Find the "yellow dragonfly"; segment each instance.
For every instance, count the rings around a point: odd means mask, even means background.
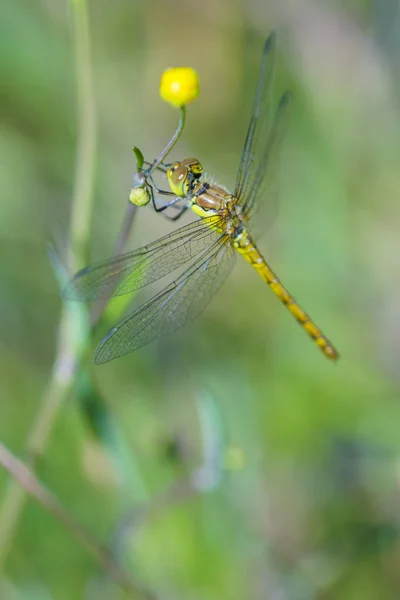
[[[90,301],[100,297],[119,296],[141,288],[190,263],[188,267],[170,284],[111,328],[99,344],[95,356],[95,364],[104,363],[136,350],[154,339],[171,333],[199,315],[209,303],[233,268],[236,255],[240,254],[247,260],[322,351],[330,359],[337,359],[339,355],[333,345],[285,288],[259,251],[253,238],[260,227],[265,228],[270,197],[275,193],[279,154],[290,97],[288,91],[281,97],[276,110],[272,110],[272,87],[275,57],[275,35],[271,33],[264,45],[256,94],[233,194],[223,187],[215,184],[204,177],[202,164],[196,159],[190,158],[167,165],[166,172],[171,194],[175,197],[165,207],[183,199],[185,208],[190,207],[200,219],[184,226],[152,243],[130,252],[84,268],[75,275],[64,292],[67,299]]]

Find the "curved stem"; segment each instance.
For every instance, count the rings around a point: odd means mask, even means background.
[[[178,140],[182,133],[185,124],[186,116],[186,107],[182,106],[180,109],[180,118],[178,126],[176,131],[171,139],[163,150],[157,158],[153,162],[149,168],[145,172],[147,176],[155,169],[156,169],[172,149]]]
[[[68,261],[69,268],[74,271],[86,262],[86,254],[89,241],[93,203],[93,188],[96,141],[96,113],[91,64],[89,18],[86,0],[71,0],[74,37],[76,77],[76,85],[78,100],[78,118],[77,129],[78,133],[76,165],[69,236]],[[76,315],[65,305],[60,318],[56,354],[51,374],[43,396],[42,403],[28,437],[26,459],[31,468],[35,466],[38,457],[42,454],[52,427],[73,385],[79,362],[74,334],[76,330]],[[15,482],[11,480],[0,508],[0,573],[10,548],[20,516],[24,507],[25,495]]]
[[[121,587],[134,599],[139,595],[147,600],[155,600],[155,595],[149,590],[144,588],[130,578],[107,548],[98,542],[91,532],[74,518],[62,505],[59,501],[36,477],[32,470],[9,451],[5,445],[0,442],[0,466],[10,473],[23,490],[38,501],[42,506],[65,526],[68,531],[86,548]]]

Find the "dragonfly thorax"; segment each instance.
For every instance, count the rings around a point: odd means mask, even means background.
[[[197,215],[204,218],[213,216],[217,216],[221,217],[219,229],[222,232],[231,237],[235,237],[242,231],[244,216],[242,212],[242,208],[237,201],[238,200],[224,188],[218,185],[206,181],[204,182],[198,182],[193,189],[191,200],[191,208]]]
[[[222,216],[228,216],[232,209],[232,204],[233,196],[225,188],[207,181],[199,181],[194,185],[191,196],[192,209],[200,216],[210,216],[219,214]]]
[[[241,208],[237,201],[228,190],[221,186],[209,181],[201,180],[203,173],[203,168],[200,162],[194,157],[173,163],[167,172],[168,181],[172,192],[180,197],[187,197],[193,211],[200,217],[221,216],[224,220],[226,232],[230,235],[240,230],[242,218]]]

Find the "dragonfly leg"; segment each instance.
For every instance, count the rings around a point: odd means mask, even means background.
[[[158,187],[153,178],[152,174],[149,174],[146,180],[150,180],[149,186],[157,191],[158,194],[168,196],[172,196],[176,197],[176,195],[172,191],[163,189]]]
[[[163,163],[163,162],[159,165],[157,166],[157,170],[159,170],[163,172],[164,173],[166,173],[171,164]],[[146,164],[150,169],[153,163],[151,163],[148,161],[144,160],[142,164]]]
[[[182,206],[177,214],[173,216],[163,215],[166,216],[169,220],[174,221],[175,221],[181,217],[182,215],[189,207],[186,203],[184,206]],[[174,208],[179,208],[175,206]]]
[[[178,209],[178,213],[174,216],[170,216],[166,214],[162,215],[172,221],[176,220],[187,210],[187,204],[181,207],[175,206],[182,198],[176,195],[171,191],[162,189],[157,186],[151,173],[146,178],[151,181],[147,183],[150,191],[151,199],[153,207],[156,212],[164,212],[167,208],[171,207],[175,209]],[[157,205],[154,193],[154,189],[160,195],[173,197],[173,199],[166,203],[161,205]],[[147,161],[143,161],[150,165],[152,164]]]
[[[150,189],[151,198],[154,210],[157,212],[161,212],[165,211],[168,207],[175,207],[173,206],[182,199],[171,192],[164,190],[159,189],[152,181],[153,185],[149,185]],[[157,205],[155,196],[154,195],[153,184],[155,190],[159,193],[164,195],[173,196],[173,199],[166,203],[161,205]],[[170,219],[175,220],[175,217]]]

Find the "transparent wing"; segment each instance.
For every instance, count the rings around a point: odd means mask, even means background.
[[[245,182],[246,195],[243,202],[245,216],[249,219],[249,229],[253,235],[263,232],[270,223],[276,212],[278,193],[279,168],[282,142],[284,135],[291,95],[287,92],[280,99],[271,131],[260,156],[258,164],[253,168]]]
[[[272,93],[274,74],[275,53],[276,41],[275,34],[271,34],[267,39],[264,46],[260,68],[257,88],[251,117],[240,162],[235,189],[235,197],[240,200],[246,198],[246,191],[251,185],[252,175],[259,162],[258,158],[260,147],[264,146],[270,129],[272,118]]]
[[[150,244],[133,251],[86,267],[78,272],[72,279],[64,290],[64,298],[71,300],[81,300],[89,301],[97,298],[123,295],[145,286],[168,274],[211,246],[221,235],[211,229],[210,225],[217,225],[220,217],[210,217],[189,224],[165,236]]]
[[[234,265],[236,253],[230,245],[225,235],[218,240],[206,251],[182,275],[160,292],[126,317],[110,330],[100,343],[95,354],[95,363],[99,364],[112,360],[135,350],[155,339],[175,331],[200,314],[218,290]]]

